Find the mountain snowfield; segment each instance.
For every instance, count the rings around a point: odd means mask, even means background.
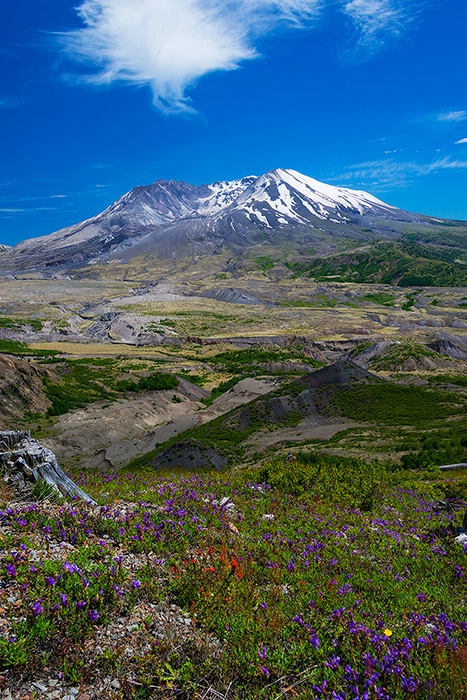
[[[249,176],[236,180],[196,186],[183,182],[158,180],[152,184],[132,189],[97,216],[44,237],[28,239],[2,255],[2,263],[11,270],[73,268],[112,262],[123,263],[136,257],[175,261],[194,259],[223,252],[239,256],[249,247],[267,245],[278,248],[285,246],[297,250],[313,247],[331,252],[342,239],[362,242],[401,235],[401,224],[433,225],[433,220],[401,210],[382,201],[369,193],[326,184],[291,169],[278,168],[260,176]]]
[[[219,182],[208,185],[195,186],[180,182],[160,180],[151,185],[137,187],[127,193],[100,214],[72,227],[58,231],[42,239],[30,239],[22,243],[18,247],[44,243],[55,248],[80,243],[98,236],[102,231],[100,227],[110,221],[110,229],[119,227],[119,217],[124,216],[127,224],[132,230],[159,226],[184,219],[205,218],[215,222],[229,214],[243,214],[253,225],[269,228],[292,223],[307,224],[311,216],[340,223],[346,222],[352,214],[379,213],[388,218],[397,218],[395,214],[398,210],[366,192],[328,185],[291,169],[277,169],[258,177],[250,176],[238,180]],[[113,241],[112,230],[104,239],[104,244]]]

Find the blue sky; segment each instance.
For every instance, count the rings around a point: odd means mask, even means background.
[[[1,0],[0,11],[0,243],[11,244],[65,227],[98,213],[132,187],[162,179],[183,180],[197,184],[263,173],[275,167],[292,168],[326,182],[367,190],[395,206],[432,215],[467,220],[467,3],[460,0],[43,0]]]

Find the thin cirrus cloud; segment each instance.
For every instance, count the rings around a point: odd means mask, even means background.
[[[371,55],[380,50],[388,36],[394,38],[402,34],[418,13],[418,3],[410,2],[401,3],[394,0],[351,0],[343,5],[344,12],[352,22],[357,32],[356,49],[358,54],[364,57]]]
[[[459,110],[455,111],[449,111],[440,113],[435,116],[438,121],[452,123],[459,122],[467,120],[467,110]]]
[[[187,92],[202,76],[214,71],[236,69],[244,62],[258,57],[257,43],[259,38],[282,27],[293,29],[313,26],[326,10],[337,8],[356,30],[365,46],[381,46],[384,34],[399,34],[410,13],[422,0],[336,0],[306,0],[156,0],[83,0],[77,9],[83,28],[59,34],[59,41],[66,54],[75,61],[88,66],[88,71],[80,76],[81,80],[98,85],[108,85],[119,82],[141,86],[150,86],[155,107],[165,112],[190,111],[191,107]]]
[[[462,138],[456,141],[455,143],[456,145],[461,144],[467,144],[467,136],[466,138]]]
[[[420,163],[413,161],[399,161],[392,159],[385,159],[361,163],[352,166],[343,174],[332,180],[351,181],[362,186],[373,186],[380,190],[397,186],[406,186],[415,178],[444,170],[467,170],[467,162],[445,156],[427,163]]]

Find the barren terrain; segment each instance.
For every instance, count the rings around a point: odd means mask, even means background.
[[[427,386],[438,375],[465,374],[467,363],[467,291],[462,288],[407,288],[334,282],[316,283],[302,277],[274,279],[252,266],[234,279],[206,279],[205,283],[181,276],[153,282],[114,282],[84,279],[0,279],[0,341],[25,343],[31,357],[5,360],[29,367],[33,389],[32,400],[13,398],[4,372],[2,395],[3,427],[28,427],[37,432],[68,467],[120,469],[141,456],[190,435],[191,430],[215,420],[302,375],[344,356],[384,378]],[[303,417],[292,425],[259,425],[251,435],[241,437],[242,459],[292,445],[320,445],[332,451],[363,451],[358,431],[367,424],[377,456],[393,454],[394,439],[381,436],[380,426],[338,415],[317,415]],[[41,377],[60,385],[81,361],[91,377],[104,364],[106,368],[89,398],[55,415],[45,415],[51,406],[50,391],[41,387]],[[108,387],[119,381],[143,377],[155,371],[173,374],[180,383],[174,390],[106,393]],[[54,352],[59,362],[34,358],[34,353]],[[218,361],[226,353],[240,353],[234,365]],[[73,384],[76,393],[79,370]],[[99,402],[99,385],[103,393]]]

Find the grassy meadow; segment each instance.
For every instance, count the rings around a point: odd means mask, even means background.
[[[0,641],[0,663],[10,688],[24,687],[29,680],[45,674],[78,688],[97,688],[104,677],[118,679],[105,698],[299,698],[461,699],[467,697],[466,547],[454,541],[453,530],[461,521],[467,493],[467,472],[448,477],[436,471],[414,472],[389,469],[383,464],[297,453],[236,473],[159,475],[149,471],[79,474],[76,480],[99,502],[99,508],[80,503],[30,504],[5,507],[0,512],[4,551],[1,567],[3,637]],[[168,603],[172,616],[161,629],[150,614],[131,625],[137,611]],[[439,498],[452,500],[450,510],[436,509]],[[120,644],[113,641],[117,619],[120,626]]]

